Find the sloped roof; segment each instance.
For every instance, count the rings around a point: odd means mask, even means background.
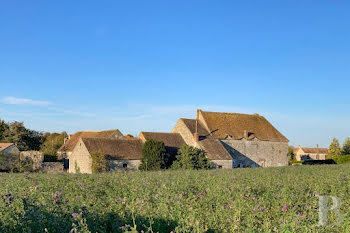
[[[180,118],[191,132],[193,135],[196,131],[196,120],[194,119],[190,119]],[[209,133],[202,124],[198,121],[197,126],[197,131],[200,137],[201,136],[208,136],[209,134]]]
[[[321,154],[328,154],[328,149],[326,148],[301,148],[304,152],[305,153],[310,153],[314,154],[318,153]]]
[[[78,142],[80,138],[88,138],[86,137],[93,138],[106,138],[121,137],[124,135],[117,129],[113,129],[115,130],[97,131],[81,131],[76,133],[63,145],[62,145],[58,151],[59,152],[72,152]]]
[[[82,140],[89,152],[90,153],[96,152],[100,152],[105,155],[107,155],[110,159],[121,160],[141,160],[142,156],[142,152],[143,144],[141,140],[137,139],[118,139],[96,138],[82,138]]]
[[[298,147],[294,148],[296,147],[293,147],[293,152],[294,154],[298,152],[299,148]]]
[[[229,153],[224,147],[221,142],[217,139],[205,139],[200,141],[199,142],[199,143],[201,147],[206,153],[207,158],[211,160],[232,160],[232,156]]]
[[[8,148],[13,145],[15,144],[13,143],[0,143],[0,152]]]
[[[151,139],[162,142],[166,145],[164,146],[171,147],[179,148],[183,145],[186,144],[181,135],[177,133],[169,133],[151,132],[142,132],[141,131],[140,136],[143,136],[146,140]]]
[[[215,138],[224,139],[228,137],[235,139],[240,139],[244,138],[244,132],[245,130],[252,136],[264,141],[288,142],[288,139],[281,134],[274,126],[262,116],[255,114],[252,115],[248,114],[228,113],[212,112],[207,112],[199,110],[203,117],[206,124],[211,132],[211,135]]]

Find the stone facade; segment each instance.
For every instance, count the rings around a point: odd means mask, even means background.
[[[69,158],[69,173],[81,173],[92,174],[92,159],[89,151],[87,147],[84,143],[84,139],[81,138],[78,142]],[[110,159],[112,160],[107,160],[110,171],[119,170],[137,170],[141,162],[141,159]],[[108,140],[113,143],[113,140],[107,139]],[[128,139],[130,140],[136,141],[132,139]],[[99,139],[102,140],[104,139]]]
[[[179,133],[182,137],[187,145],[189,145],[193,147],[197,147],[198,148],[199,146],[197,142],[195,142],[194,137],[192,133],[189,129],[185,124],[183,120],[184,119],[180,119],[176,124],[172,131],[172,133]]]
[[[16,145],[14,144],[13,144],[0,152],[2,154],[1,157],[2,157],[1,159],[0,170],[10,170],[19,160],[20,152]]]
[[[108,164],[111,171],[120,170],[138,170],[139,167],[141,163],[141,160],[110,160],[107,162],[109,162]]]
[[[79,173],[77,172],[91,174],[92,172],[91,165],[92,167],[92,159],[88,150],[84,144],[81,139],[78,142],[69,158],[69,173]]]
[[[294,149],[295,157],[295,158],[297,161],[308,160],[326,160],[326,157],[328,153],[328,149],[326,148],[303,148],[299,146],[299,147]]]
[[[280,142],[260,141],[257,139],[251,140],[253,141],[243,139],[241,140],[221,140],[221,141],[225,147],[233,157],[233,167],[269,167],[288,166],[288,156],[287,158],[288,150],[288,142]]]
[[[197,110],[197,119],[180,119],[172,130],[173,133],[179,133],[188,145],[202,149],[206,141],[211,140],[219,140],[224,147],[224,150],[229,153],[233,160],[226,160],[227,156],[219,156],[224,154],[223,150],[219,150],[220,145],[209,148],[213,158],[208,157],[216,168],[256,167],[267,167],[288,166],[288,140],[263,117],[258,114],[251,115],[247,114],[208,112]]]
[[[59,162],[44,162],[43,164],[42,162],[42,167],[41,167],[43,172],[52,173],[62,173],[64,172],[63,163]]]
[[[232,169],[233,167],[233,161],[231,160],[212,160],[210,161],[213,167],[213,168],[220,169]]]
[[[33,162],[33,169],[36,170],[40,169],[44,160],[44,154],[42,152],[38,151],[23,151],[21,152],[20,153],[20,160],[22,161],[28,159],[26,158],[30,158]]]

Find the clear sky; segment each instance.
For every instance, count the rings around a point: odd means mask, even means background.
[[[170,131],[180,117],[195,118],[196,108],[205,110],[250,113],[261,113],[290,140],[292,145],[316,146],[328,146],[333,137],[343,140],[350,135],[350,93],[350,1],[246,1],[167,0],[81,1],[62,0],[56,1],[12,1],[0,1],[0,119],[24,121],[27,127],[38,130],[54,132],[66,131],[70,133],[80,130],[97,130],[118,128],[125,134],[130,133],[136,135],[141,131]]]

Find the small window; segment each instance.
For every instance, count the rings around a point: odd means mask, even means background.
[[[222,169],[222,165],[218,165],[218,169]]]
[[[127,163],[123,163],[123,168],[127,168]]]

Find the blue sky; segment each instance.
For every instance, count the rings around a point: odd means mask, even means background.
[[[328,146],[333,136],[343,140],[350,135],[349,115],[350,59],[350,1],[342,1],[182,1],[140,1],[0,1],[0,119],[24,121],[28,128],[53,132],[119,128],[122,132],[136,135],[141,131],[170,131],[180,117],[195,117],[196,108],[211,111],[224,111],[262,114],[290,140],[292,145],[314,146],[318,143],[322,146]]]

